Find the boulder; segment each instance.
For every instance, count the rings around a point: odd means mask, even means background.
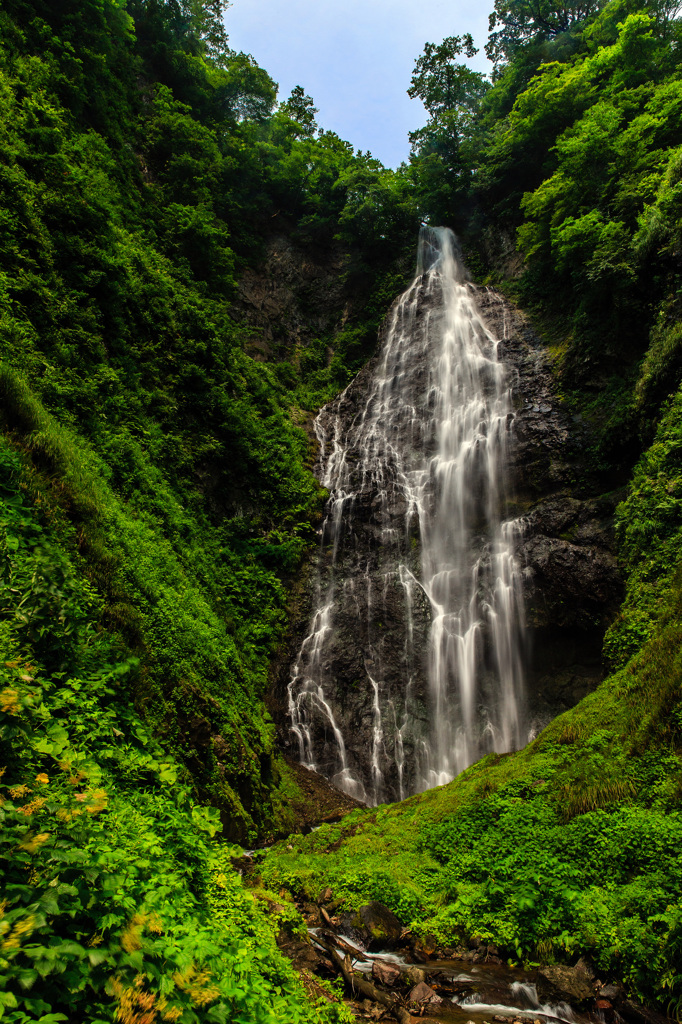
[[[581,957],[575,965],[576,970],[581,971],[587,977],[589,981],[595,981],[596,975],[592,963],[585,957]]]
[[[409,967],[404,973],[406,980],[414,986],[418,985],[423,982],[425,982],[426,976],[426,972],[420,968],[416,967]]]
[[[432,1004],[434,1005],[442,1003],[442,999],[430,986],[423,982],[421,982],[412,989],[408,996],[409,1003],[426,1004]]]
[[[575,967],[557,965],[539,968],[537,986],[539,995],[542,1001],[565,1001],[577,1008],[583,1007],[594,998],[594,991],[589,979],[585,972]]]
[[[387,961],[375,960],[372,965],[372,976],[374,980],[383,985],[393,986],[400,979],[400,971],[397,966]]]
[[[411,942],[412,951],[417,959],[422,962],[432,959],[438,948],[438,942],[435,936],[427,934]]]
[[[625,999],[620,1002],[618,1009],[620,1014],[630,1024],[664,1024],[668,1019],[660,1013],[634,1001]]]
[[[360,908],[358,914],[361,924],[360,930],[365,932],[369,951],[376,951],[388,947],[394,947],[399,940],[402,932],[402,925],[399,919],[385,906],[378,902],[373,902]]]

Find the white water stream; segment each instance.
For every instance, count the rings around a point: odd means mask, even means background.
[[[395,797],[446,783],[484,753],[518,748],[523,742],[523,607],[520,569],[513,551],[523,524],[502,518],[506,496],[507,447],[513,418],[508,372],[498,357],[499,342],[485,326],[450,230],[425,228],[420,237],[418,276],[394,306],[374,371],[367,383],[366,402],[349,425],[338,411],[338,402],[320,413],[315,424],[321,450],[319,480],[330,492],[322,544],[331,554],[331,570],[318,576],[316,605],[308,633],[292,668],[288,692],[290,722],[302,763],[327,775],[338,788],[374,804],[386,798],[385,774],[397,778]],[[368,493],[375,518],[383,524],[378,541],[382,586],[401,585],[404,601],[404,646],[401,690],[386,685],[378,636],[382,615],[372,610],[382,599],[375,569],[348,580],[339,569],[351,521]],[[349,696],[339,693],[330,654],[339,597],[359,596],[364,587],[356,643],[362,643],[367,686],[365,760],[347,726],[341,728]],[[415,602],[429,598],[430,633],[415,654]]]

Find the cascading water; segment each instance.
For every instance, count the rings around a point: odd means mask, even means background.
[[[302,763],[326,775],[340,789],[374,804],[445,783],[487,751],[508,751],[523,743],[523,609],[520,572],[513,552],[522,524],[503,518],[506,498],[506,451],[513,418],[509,381],[494,338],[484,324],[458,255],[454,235],[445,228],[422,228],[417,278],[394,306],[376,363],[316,418],[316,430],[320,445],[319,477],[330,493],[324,525],[311,626],[294,663],[288,688],[290,722]]]

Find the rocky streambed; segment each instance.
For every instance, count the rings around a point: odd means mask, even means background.
[[[573,965],[547,965],[529,970],[506,963],[495,946],[472,939],[467,946],[440,949],[435,940],[410,933],[387,907],[373,902],[352,913],[341,911],[328,888],[317,902],[296,904],[307,926],[307,937],[284,930],[277,939],[281,950],[291,960],[311,994],[327,995],[318,981],[339,977],[345,981],[346,1001],[359,1020],[394,1020],[407,1024],[423,1017],[442,1024],[615,1024],[664,1024],[666,1018],[627,998],[624,987],[616,980],[600,976],[585,958]]]

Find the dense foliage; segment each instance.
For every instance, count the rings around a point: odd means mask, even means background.
[[[345,1018],[333,1001],[314,1008],[274,942],[278,923],[261,914],[230,864],[230,847],[217,847],[211,838],[222,829],[218,810],[199,806],[178,762],[158,741],[134,705],[135,687],[144,668],[139,659],[126,656],[116,635],[96,626],[103,599],[86,578],[67,520],[47,510],[23,461],[4,441],[0,447],[1,611],[0,744],[3,760],[0,782],[0,867],[4,884],[0,913],[0,1014],[11,1024],[78,1020],[135,1022],[172,1021],[325,1021]]]
[[[552,342],[563,395],[599,428],[586,470],[629,488],[616,519],[628,596],[606,639],[605,656],[614,673],[600,689],[516,756],[486,759],[445,789],[347,820],[276,849],[262,869],[268,884],[313,896],[328,882],[347,907],[380,898],[422,935],[495,940],[515,959],[564,959],[585,952],[640,997],[679,1007],[682,996],[682,817],[682,635],[680,229],[682,185],[681,26],[674,2],[495,0],[487,51],[496,66],[491,81],[458,61],[475,50],[468,35],[428,44],[416,65],[409,94],[424,100],[429,122],[413,134],[411,163],[394,172],[317,125],[315,104],[300,86],[281,104],[268,72],[227,44],[223,0],[4,0],[0,14],[0,759],[0,1017],[8,1021],[327,1021],[348,1019],[334,992],[306,991],[275,947],[282,907],[244,891],[225,838],[249,843],[293,830],[298,790],[276,748],[274,726],[263,703],[271,661],[287,627],[289,585],[314,537],[323,496],[310,471],[309,414],[346,384],[372,351],[379,322],[408,272],[418,217],[457,227],[476,267],[536,311]],[[244,282],[270,286],[268,266],[290,260],[322,274],[324,299],[305,281],[273,328],[244,298]]]
[[[216,835],[251,842],[294,827],[300,793],[275,747],[274,726],[263,704],[272,656],[287,626],[288,584],[315,532],[323,496],[310,471],[313,453],[303,425],[311,409],[346,384],[374,345],[378,322],[406,273],[400,259],[417,219],[405,179],[315,125],[313,103],[300,88],[279,105],[275,83],[249,56],[228,49],[221,0],[81,0],[57,4],[33,0],[7,0],[0,12],[0,587],[3,681],[0,690],[1,847],[0,1016],[11,1022],[67,1020],[296,1021],[345,1019],[332,993],[316,1009],[274,944],[276,930],[245,891]],[[281,250],[333,270],[340,283],[327,299],[319,335],[290,332],[272,342],[277,363],[250,356],[258,329],[236,284]]]
[[[489,37],[486,46],[486,54],[493,63],[494,70],[498,73],[528,45],[555,38],[567,32],[570,28],[583,22],[603,6],[602,0],[564,0],[560,3],[549,0],[495,0],[493,12],[489,16]]]

